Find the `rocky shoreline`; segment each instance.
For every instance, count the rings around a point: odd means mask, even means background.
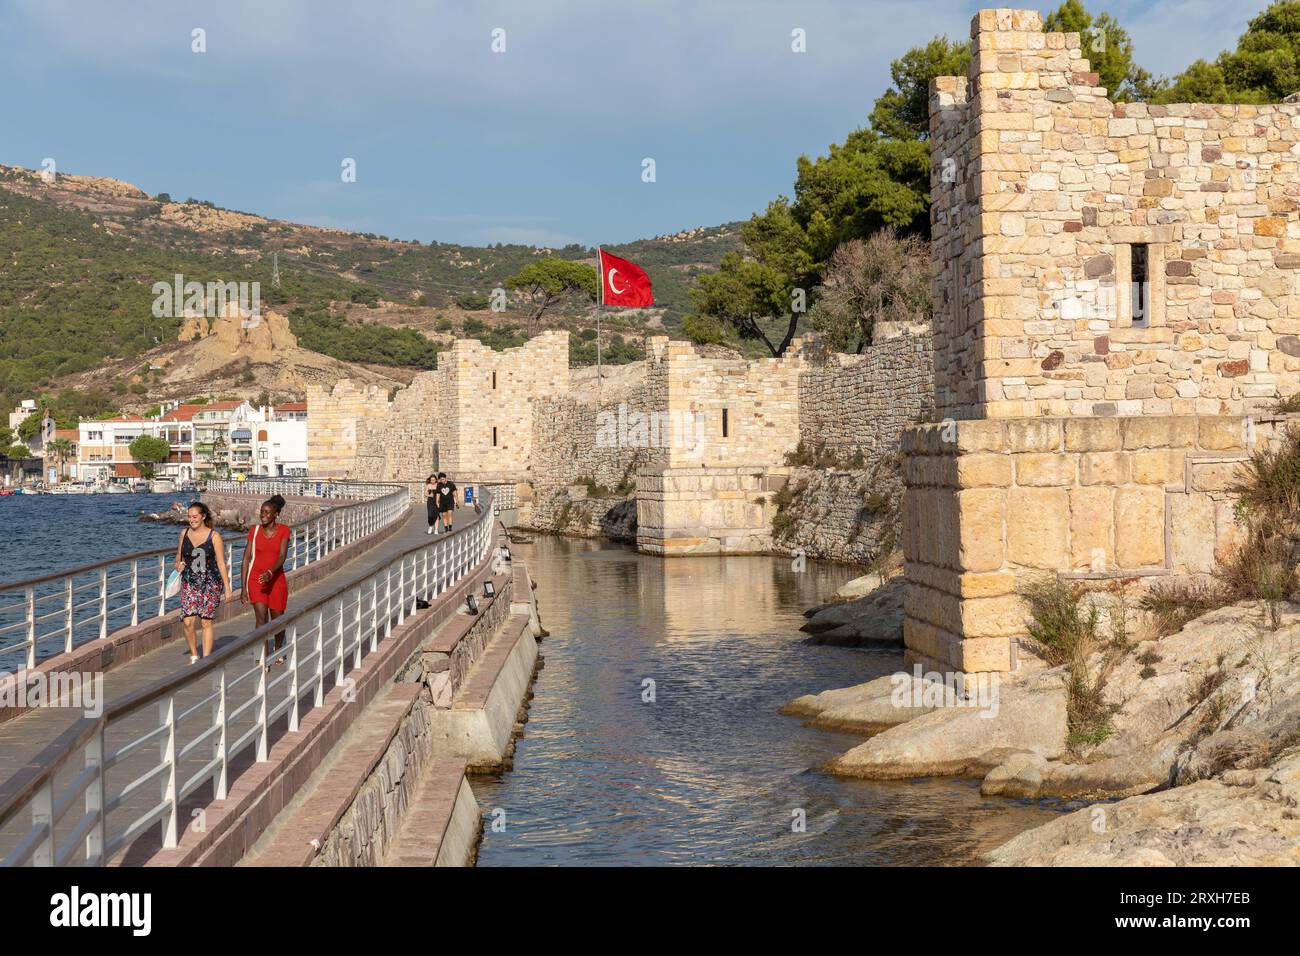
[[[814,726],[866,735],[865,741],[829,763],[827,770],[841,776],[880,779],[944,776],[979,777],[983,795],[1019,798],[1062,797],[1100,801],[1015,838],[988,855],[988,862],[1000,865],[1300,865],[1300,605],[1286,605],[1276,629],[1255,604],[1243,603],[1204,614],[1173,634],[1136,641],[1109,667],[1102,692],[1109,723],[1104,740],[1082,745],[1071,732],[1066,665],[1050,667],[1023,642],[1020,668],[1010,675],[981,675],[961,686],[936,674],[900,672],[859,685],[799,697],[781,710]],[[831,634],[868,614],[870,606],[889,607],[884,595],[876,592],[848,604],[822,606],[811,615]],[[882,619],[876,631],[894,626]],[[852,624],[870,634],[872,625]]]
[[[246,531],[259,521],[260,507],[263,499],[232,495],[206,494],[174,502],[172,510],[150,513],[140,510],[139,521],[154,521],[182,526],[187,523],[186,514],[190,500],[202,500],[212,511],[214,527],[223,530]],[[291,527],[315,517],[328,510],[330,506],[304,500],[288,499],[281,515],[281,520]]]

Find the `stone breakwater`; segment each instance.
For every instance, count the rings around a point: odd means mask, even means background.
[[[213,511],[214,526],[226,530],[246,531],[259,522],[260,508],[265,498],[261,496],[203,494],[201,499]],[[280,516],[280,520],[291,527],[309,520],[332,508],[350,502],[337,502],[325,504],[315,499],[287,498],[285,506]],[[176,523],[183,522],[183,518]]]

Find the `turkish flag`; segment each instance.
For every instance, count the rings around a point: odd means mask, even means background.
[[[602,304],[629,307],[645,307],[654,305],[650,278],[642,268],[629,261],[599,250]]]

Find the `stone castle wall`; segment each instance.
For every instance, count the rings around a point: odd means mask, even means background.
[[[389,404],[386,391],[378,386],[358,386],[349,379],[327,388],[309,384],[307,391],[307,403],[310,410],[308,425],[308,471],[313,477],[362,478],[371,476],[358,457],[360,435],[374,423],[388,420]]]
[[[968,77],[938,77],[931,89],[932,178],[938,407],[954,417],[1227,414],[1257,411],[1275,400],[1300,370],[1300,153],[1300,105],[1158,105],[1110,103],[1082,54],[1079,34],[1044,33],[1036,11],[984,10],[972,22],[973,56]],[[1140,271],[1144,246],[1148,283],[1135,290],[1134,273]]]
[[[799,378],[799,438],[807,448],[823,445],[843,459],[859,452],[868,459],[897,453],[903,428],[931,419],[934,409],[933,345],[931,335],[906,333],[874,345],[858,355],[831,354],[822,362],[809,362]]]

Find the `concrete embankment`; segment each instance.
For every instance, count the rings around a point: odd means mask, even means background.
[[[509,769],[516,737],[522,732],[532,681],[539,665],[538,639],[544,636],[527,568],[497,559],[410,617],[361,666],[392,676],[352,720],[345,735],[298,789],[301,794],[275,814],[275,821],[241,859],[244,865],[307,866],[471,866],[483,829],[469,774]],[[478,613],[469,613],[465,598],[477,594]],[[484,577],[493,584],[491,597],[481,593]]]

